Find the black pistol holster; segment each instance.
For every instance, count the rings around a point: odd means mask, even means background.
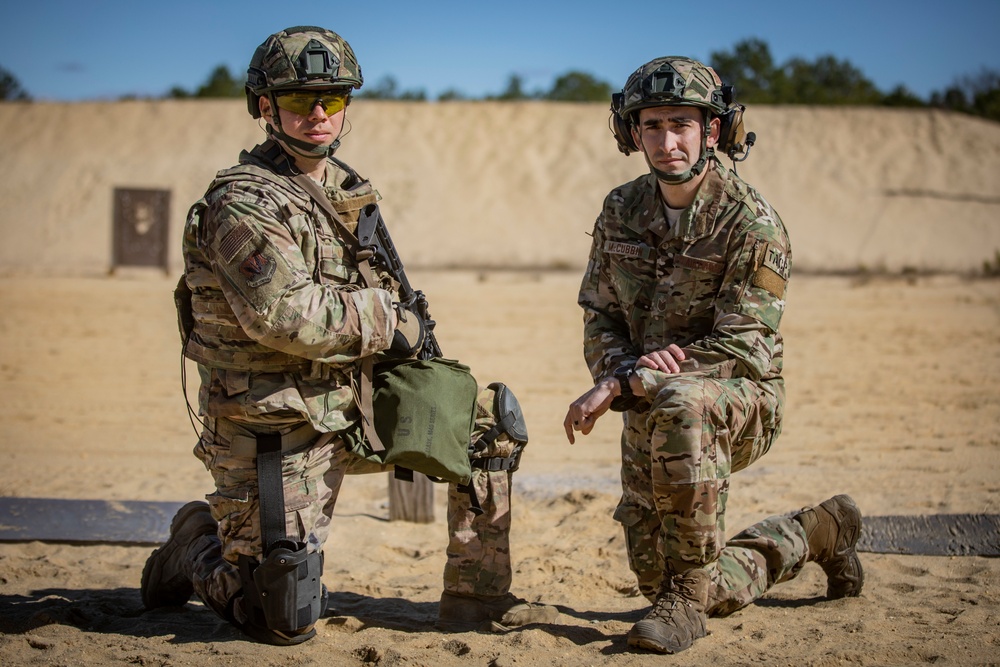
[[[240,626],[248,635],[264,643],[286,645],[302,643],[315,635],[314,625],[325,611],[326,591],[321,582],[323,556],[321,552],[308,552],[306,543],[288,539],[285,530],[285,508],[281,470],[281,434],[257,434],[257,465],[263,560],[259,562],[250,556],[239,556],[239,570],[243,585],[242,610],[247,620]]]

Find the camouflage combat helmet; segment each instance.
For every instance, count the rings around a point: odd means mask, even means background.
[[[259,98],[266,95],[270,101],[272,109],[276,107],[274,95],[290,91],[342,89],[349,92],[363,86],[363,76],[355,55],[347,41],[332,31],[315,26],[295,26],[270,35],[256,50],[248,68],[245,90],[249,114],[254,118],[260,118]],[[309,153],[332,152],[312,146],[295,145]],[[278,136],[287,143],[290,138],[281,132],[280,122],[275,121]],[[339,142],[330,147],[335,150]],[[269,126],[269,133],[275,129]]]
[[[670,56],[655,59],[637,69],[628,79],[623,89],[619,114],[626,119],[640,109],[657,106],[695,106],[704,108],[717,115],[724,113],[727,106],[724,100],[721,80],[713,69],[697,61],[685,57]]]
[[[724,144],[731,139],[729,132],[734,120],[739,123],[738,131],[742,131],[741,117],[734,117],[734,92],[731,86],[725,86],[712,68],[692,59],[678,56],[668,56],[655,59],[643,65],[630,75],[622,91],[612,96],[611,114],[611,129],[617,141],[619,150],[626,155],[639,150],[630,130],[637,125],[638,113],[641,109],[662,106],[693,106],[706,110],[700,159],[689,170],[679,174],[668,174],[657,169],[650,163],[650,168],[659,180],[672,184],[687,182],[703,171],[708,159],[714,155],[714,150],[707,147],[707,140],[711,133],[710,121],[714,116],[722,119],[723,130],[720,137],[720,144],[726,151],[730,147]],[[740,116],[743,107],[739,107]]]

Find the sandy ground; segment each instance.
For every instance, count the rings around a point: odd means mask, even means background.
[[[560,606],[560,622],[508,632],[444,634],[434,631],[445,545],[443,488],[437,487],[434,525],[388,522],[386,479],[383,475],[354,477],[346,481],[328,548],[324,581],[334,594],[316,639],[295,649],[252,644],[200,605],[144,612],[137,587],[149,546],[0,543],[0,665],[365,665],[425,667],[548,665],[833,665],[1000,665],[1000,559],[862,554],[868,580],[860,598],[825,602],[823,573],[815,565],[733,617],[709,620],[710,635],[677,657],[629,652],[623,636],[646,608],[626,564],[621,532],[610,516],[617,499],[617,420],[611,415],[587,438],[570,447],[560,429],[566,405],[589,384],[580,350],[580,315],[575,303],[578,272],[417,272],[409,278],[427,293],[445,354],[467,362],[481,381],[504,380],[519,394],[532,438],[515,481],[514,592]],[[769,455],[733,478],[729,517],[730,533],[770,514],[786,512],[845,491],[869,514],[1000,513],[1000,389],[1000,284],[949,277],[863,280],[799,275],[794,279],[785,322],[788,413],[784,434]],[[0,457],[0,496],[175,501],[197,499],[210,490],[210,478],[190,453],[195,439],[184,410],[170,277],[140,272],[113,278],[0,278]]]

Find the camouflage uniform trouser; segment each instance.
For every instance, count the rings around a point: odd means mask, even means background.
[[[732,613],[757,599],[775,584],[798,575],[808,555],[804,530],[790,515],[770,517],[725,542],[725,513],[730,474],[746,467],[766,453],[779,430],[774,423],[774,398],[746,379],[717,379],[694,375],[678,375],[652,399],[649,411],[626,413],[622,444],[622,498],[614,517],[623,524],[631,569],[636,574],[640,592],[651,601],[655,600],[665,577],[694,568],[709,569],[712,583],[708,614],[721,616]]]
[[[191,578],[197,595],[223,618],[229,618],[231,601],[242,593],[242,582],[237,563],[240,555],[262,558],[256,459],[233,456],[227,439],[206,429],[194,451],[213,475],[217,491],[207,496],[213,517],[219,522],[218,534],[202,538],[189,549]],[[510,521],[510,472],[476,472],[472,481],[484,513],[477,515],[471,511],[471,498],[453,484],[449,485],[447,514],[449,538],[444,576],[444,591],[466,595],[501,596],[508,592],[512,579],[509,543]],[[335,505],[345,475],[392,470],[353,455],[341,437],[326,438],[282,456],[282,474],[285,499],[286,534],[307,544],[310,551],[321,551],[328,537]],[[482,454],[488,456],[507,456],[514,447],[504,434]],[[480,390],[480,418],[487,401],[492,403],[493,390]],[[214,427],[218,420],[208,419],[207,426]]]

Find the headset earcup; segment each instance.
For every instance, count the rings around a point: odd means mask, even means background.
[[[630,125],[622,116],[620,112],[624,104],[624,92],[620,92],[612,94],[612,100],[610,109],[611,113],[609,120],[609,127],[615,137],[619,151],[627,156],[632,152],[638,152],[639,148],[635,143],[632,136]]]
[[[609,120],[609,124],[617,142],[619,151],[629,156],[630,152],[638,152],[639,148],[635,143],[630,128],[630,124],[623,119],[618,113],[612,110],[611,116]]]
[[[744,105],[735,104],[723,115],[720,116],[720,132],[718,146],[719,152],[728,155],[735,149],[740,150],[745,139],[745,131],[743,125],[743,114],[745,109]]]
[[[261,115],[259,108],[259,96],[247,89],[246,94],[248,111],[253,119],[259,119]]]

